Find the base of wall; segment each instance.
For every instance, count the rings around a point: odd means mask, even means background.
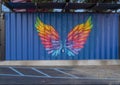
[[[41,60],[37,61],[35,60],[33,61],[0,61],[0,65],[2,66],[2,65],[6,66],[4,65],[8,65],[23,66],[73,66],[88,65],[120,65],[120,60]]]

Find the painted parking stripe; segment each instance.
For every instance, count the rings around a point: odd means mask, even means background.
[[[16,68],[35,68],[33,67],[13,67]],[[59,69],[71,70],[72,69],[62,68],[56,68]],[[55,69],[53,68],[44,68],[45,69]],[[9,66],[0,66],[1,67],[6,67],[7,68]],[[38,69],[44,69],[42,68],[36,67]]]
[[[9,68],[20,75],[20,76],[24,76],[24,74],[12,67],[9,67]]]
[[[43,78],[49,78],[62,79],[75,79],[77,78],[71,77],[52,77],[42,76],[38,76],[28,75],[20,76],[22,75],[9,74],[0,74],[0,76],[7,76],[5,77],[9,76],[13,76],[14,78],[14,76],[21,77],[30,77]],[[118,81],[120,79],[116,78],[97,78],[85,77],[87,78],[83,77],[78,77],[77,79],[88,80],[117,80]]]
[[[48,77],[52,77],[51,76],[35,68],[30,68],[35,71]]]
[[[45,78],[54,78],[57,79],[55,78],[59,79],[57,78],[64,79],[76,79],[72,77],[53,77],[41,76],[28,75],[24,75],[25,78],[26,77],[32,77]],[[11,74],[0,74],[0,76],[13,76],[24,77],[20,75]]]
[[[33,67],[13,67],[16,68],[35,68]],[[70,70],[72,71],[72,69],[62,68],[57,68],[57,69]],[[46,69],[55,69],[53,68],[43,68]],[[0,66],[1,67],[6,67],[7,68],[9,66]],[[42,68],[36,67],[37,69],[41,69]],[[77,70],[79,69],[75,69],[73,70]]]
[[[60,70],[56,68],[54,68],[54,70],[59,72],[70,76],[76,78],[80,78],[76,76],[65,72]]]

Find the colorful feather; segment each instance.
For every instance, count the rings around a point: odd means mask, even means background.
[[[69,56],[74,56],[74,55],[79,53],[79,51],[84,47],[84,43],[85,44],[91,30],[93,26],[91,22],[91,17],[87,18],[89,19],[83,24],[80,24],[74,27],[73,30],[71,30],[67,37],[66,44],[67,51]]]
[[[52,56],[57,56],[60,52],[61,47],[60,44],[59,35],[58,34],[52,26],[45,24],[38,18],[37,19],[35,26],[37,28],[38,34],[40,37],[41,41],[45,48],[48,52],[48,54],[52,54]]]

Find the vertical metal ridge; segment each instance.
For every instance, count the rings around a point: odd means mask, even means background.
[[[118,20],[119,20],[118,27],[119,27],[118,30],[118,57],[119,55],[118,59],[120,59],[120,14]]]
[[[9,19],[10,18],[8,22],[9,24],[9,25],[8,29],[5,30],[8,30],[9,28],[9,32],[10,34],[8,35],[9,37],[9,41],[8,41],[10,49],[9,50],[10,55],[7,56],[11,58],[8,59],[11,60],[12,59],[11,48],[12,48],[11,43],[12,45],[11,40],[12,37],[11,36],[11,26],[12,25],[11,18],[11,12],[9,15]]]
[[[17,27],[17,14],[14,14],[14,19],[15,17],[14,22],[15,22],[14,25],[15,23],[14,28],[14,36],[15,34],[14,39],[15,44],[14,45],[14,49],[16,52],[14,57],[16,61],[17,57],[16,58],[17,54],[17,49],[18,51],[17,46],[17,40],[16,42],[17,38],[17,35],[16,37],[17,33],[17,29],[16,31]]]

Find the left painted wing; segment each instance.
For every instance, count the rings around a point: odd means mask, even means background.
[[[91,30],[93,26],[91,22],[91,17],[89,17],[87,21],[83,24],[80,24],[74,27],[72,31],[71,29],[71,31],[68,35],[67,37],[66,44],[67,54],[70,56],[74,56],[78,54],[80,50],[84,47],[84,43],[85,44]]]
[[[56,56],[60,54],[60,48],[61,50],[60,42],[60,38],[58,34],[55,30],[51,25],[44,24],[38,17],[35,25],[35,27],[36,27],[41,40],[41,41],[48,53],[48,54],[52,54],[52,56]]]

